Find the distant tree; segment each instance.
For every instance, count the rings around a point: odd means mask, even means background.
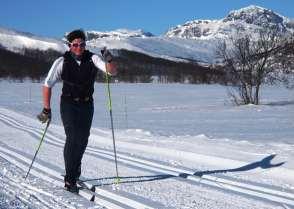
[[[276,68],[283,69],[283,73],[276,72],[276,74],[272,77],[279,77],[281,82],[284,83],[287,88],[294,88],[294,33],[293,33],[288,37],[290,38],[285,39],[284,44],[283,50],[279,53],[277,55],[275,58],[276,58],[277,62]]]
[[[25,50],[22,54],[10,51],[0,47],[0,57],[1,61],[0,70],[0,77],[20,80],[26,78],[30,78],[33,80],[39,80],[46,75],[51,66],[54,59],[55,59],[62,54],[53,50],[42,51],[38,50]]]
[[[259,98],[261,86],[268,82],[274,83],[276,81],[282,81],[280,76],[286,73],[286,69],[289,69],[290,64],[289,60],[282,59],[286,52],[288,53],[289,57],[293,54],[293,47],[291,52],[289,48],[289,39],[285,38],[275,30],[268,28],[267,29],[261,30],[256,34],[244,34],[246,35],[239,34],[219,44],[217,48],[217,54],[223,61],[224,66],[223,67],[227,75],[227,78],[233,86],[229,92],[236,104],[259,104]]]

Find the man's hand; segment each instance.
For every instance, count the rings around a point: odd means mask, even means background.
[[[113,62],[113,56],[110,52],[105,46],[101,51],[101,53],[105,62],[106,66],[106,72],[112,76],[115,76],[117,73],[117,66],[115,62]]]
[[[105,62],[109,63],[112,62],[113,57],[109,50],[105,47],[105,49],[104,47],[101,51],[101,53],[103,57]]]
[[[37,115],[37,117],[42,123],[46,123],[47,121],[51,121],[51,109],[43,108],[42,112],[41,113]]]

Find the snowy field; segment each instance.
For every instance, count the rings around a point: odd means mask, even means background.
[[[145,84],[112,84],[113,112],[118,155],[120,184],[114,184],[115,170],[109,116],[104,84],[97,84],[95,90],[95,114],[88,147],[83,159],[82,176],[88,186],[96,185],[96,193],[83,190],[80,197],[63,190],[62,174],[64,170],[62,153],[65,138],[59,115],[59,97],[61,85],[57,85],[54,89],[52,101],[53,120],[27,181],[23,179],[39,142],[44,126],[36,120],[36,115],[42,110],[41,83],[18,83],[0,81],[0,208],[85,208],[188,209],[285,209],[294,208],[294,91],[280,87],[266,87],[261,93],[261,105],[235,106],[231,104],[225,87],[217,85]],[[86,199],[95,194],[95,202],[91,202]]]

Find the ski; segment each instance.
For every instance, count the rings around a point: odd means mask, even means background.
[[[88,198],[86,199],[88,199],[93,202],[95,201],[95,192],[96,190],[94,185],[90,185],[79,179],[78,179],[76,183],[77,183],[78,189],[78,193],[75,193],[71,192],[71,193],[87,198],[85,197],[85,195],[80,194],[80,191],[85,191],[90,193],[86,195],[89,196],[90,194],[90,198]],[[60,175],[63,177],[66,175],[62,174]],[[71,191],[66,190],[66,188],[64,189],[69,192]]]
[[[87,190],[91,192],[95,193],[96,190],[94,185],[89,185],[84,182],[80,180],[79,181],[78,179],[77,184],[79,187],[79,191],[82,190]],[[92,196],[90,199],[90,201],[95,201],[95,196],[93,193]]]

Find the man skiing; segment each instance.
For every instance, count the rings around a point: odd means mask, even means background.
[[[116,66],[112,60],[112,56],[108,50],[102,50],[102,56],[95,54],[85,49],[86,45],[86,36],[83,30],[74,30],[66,36],[68,43],[69,51],[65,52],[63,56],[55,60],[45,80],[42,91],[43,95],[43,101],[44,107],[41,113],[37,116],[40,121],[44,123],[51,119],[51,111],[50,104],[52,88],[58,81],[62,81],[63,85],[61,97],[60,108],[61,117],[66,135],[66,140],[63,153],[66,173],[64,179],[66,189],[71,192],[77,193],[78,189],[76,183],[81,173],[81,161],[87,145],[94,111],[93,100],[94,85],[96,76],[99,69],[111,75],[115,75],[117,73]]]

